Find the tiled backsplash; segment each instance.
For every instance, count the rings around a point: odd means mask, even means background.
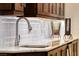
[[[47,38],[49,39],[50,38],[52,34],[51,28],[51,20],[50,22],[51,19],[40,18],[36,17],[37,18],[33,17],[32,18],[30,17],[28,18],[27,18],[30,22],[32,27],[32,31],[28,34],[27,23],[22,20],[19,22],[19,33],[21,37],[22,38],[20,39],[25,41],[25,39],[27,43],[27,40],[31,40],[29,39],[34,40],[40,41],[38,39],[38,38],[42,39],[40,38],[44,39],[42,38],[46,39],[44,38],[48,39]],[[1,17],[0,20],[0,47],[8,47],[12,46],[10,47],[14,46],[15,42],[16,34],[16,22],[17,18],[15,17],[2,17],[0,16]],[[52,20],[52,21],[56,21],[57,23],[57,21],[62,23],[61,26],[60,35],[62,36],[64,33],[64,21],[56,20]]]

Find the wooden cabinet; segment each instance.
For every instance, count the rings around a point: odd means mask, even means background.
[[[24,14],[24,5],[21,3],[15,3],[14,10],[14,15],[19,16],[23,16]]]
[[[48,56],[57,56],[57,49],[53,50],[52,50],[48,52]]]
[[[0,3],[0,15],[11,15],[20,16],[24,15],[23,12],[24,11],[23,8],[23,4],[21,3]]]
[[[58,47],[55,49],[48,52],[48,56],[78,56],[78,40],[79,39],[75,40],[71,42],[70,42],[65,45]]]
[[[7,3],[3,4],[5,3],[0,3],[0,10],[11,10],[12,8],[12,4],[10,2],[9,4]]]
[[[26,3],[26,7],[24,9],[24,16],[29,17],[37,17],[35,16],[40,17],[47,17],[58,18],[63,19],[64,17],[64,12],[65,8],[64,10],[65,6],[64,5],[66,4],[63,3]]]
[[[66,49],[67,45],[66,45],[59,47],[55,49],[48,52],[48,56],[66,56]]]
[[[50,10],[49,7],[50,9],[50,4],[44,3],[38,3],[37,6],[38,10],[37,8],[38,12],[38,15],[43,15],[41,16],[46,15],[50,14]]]
[[[73,50],[72,55],[74,56],[78,56],[78,41],[74,41],[73,43],[72,41],[72,52]]]
[[[37,3],[26,3],[24,9],[24,16],[27,17],[36,17],[37,13]]]
[[[78,40],[73,41],[72,43],[68,45],[69,47],[71,57],[72,56],[78,56]]]
[[[43,17],[47,17],[60,18],[60,19],[64,18],[64,6],[65,8],[64,3],[24,3],[26,4],[20,3],[0,3],[0,15],[13,15],[20,16],[33,17],[39,16],[40,18],[40,16]]]
[[[39,3],[37,4],[37,8],[38,12],[37,10],[37,16],[42,16],[51,17],[60,18],[64,18],[64,6],[65,8],[64,3]]]
[[[18,11],[23,11],[23,7],[24,8],[22,3],[15,3],[15,10]]]

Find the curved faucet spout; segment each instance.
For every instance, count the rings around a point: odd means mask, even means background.
[[[18,24],[21,19],[27,20],[26,21],[28,25],[28,33],[30,33],[32,29],[32,28],[29,21],[26,17],[19,17],[19,18],[16,22],[16,35],[15,46],[18,46],[19,44],[20,39],[20,35],[18,33]]]

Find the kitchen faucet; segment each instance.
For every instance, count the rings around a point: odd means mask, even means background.
[[[32,28],[29,21],[26,17],[19,17],[19,18],[16,22],[16,37],[15,42],[15,46],[18,46],[19,44],[20,39],[20,35],[18,33],[18,24],[21,19],[27,20],[26,21],[28,25],[28,33],[31,33],[29,32],[33,29]]]

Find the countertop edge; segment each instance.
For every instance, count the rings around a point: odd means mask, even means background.
[[[12,49],[13,48],[9,49],[11,48],[5,49],[0,49],[0,53],[25,53],[38,52],[47,52],[51,50],[55,49],[64,45],[74,41],[79,39],[74,39],[72,40],[67,41],[69,42],[65,42],[61,44],[53,46],[51,46],[44,48],[25,48],[19,47],[15,47]]]

